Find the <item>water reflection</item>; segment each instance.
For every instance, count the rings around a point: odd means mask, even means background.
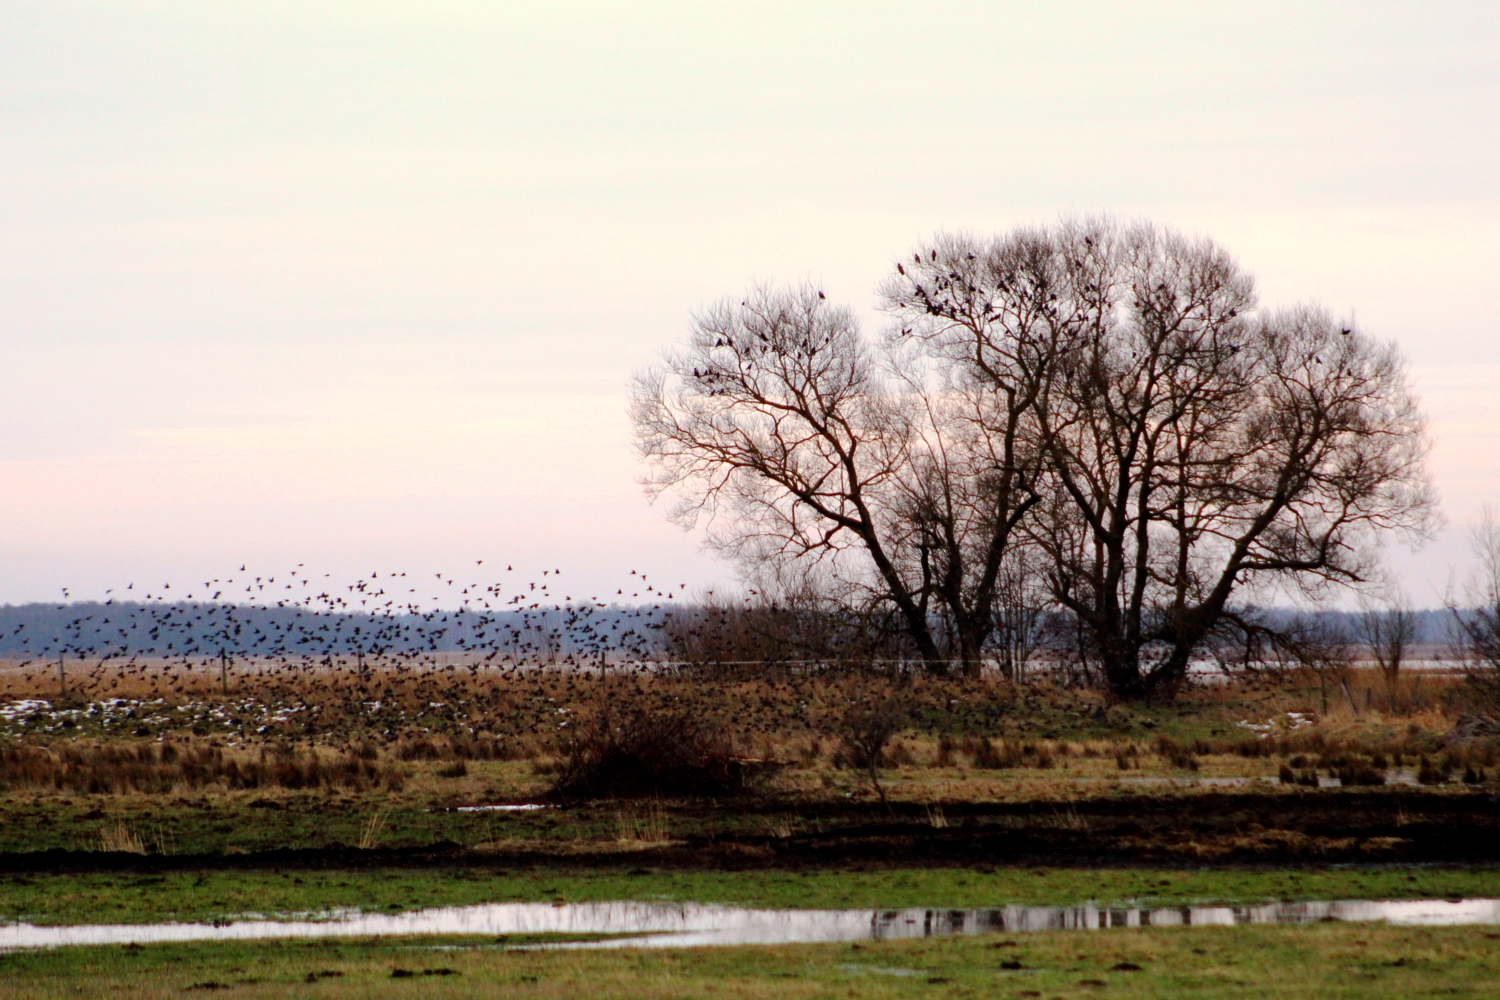
[[[0,949],[180,941],[351,936],[605,934],[623,937],[566,945],[570,947],[686,947],[712,945],[835,942],[966,934],[1143,927],[1302,923],[1318,921],[1385,921],[1396,925],[1439,926],[1500,923],[1500,899],[1457,900],[1288,902],[1249,906],[1139,906],[1135,905],[1013,906],[979,909],[799,910],[750,909],[709,904],[610,902],[564,904],[514,903],[428,909],[400,914],[344,914],[328,920],[245,919],[231,922],[48,926],[19,923],[0,926]]]

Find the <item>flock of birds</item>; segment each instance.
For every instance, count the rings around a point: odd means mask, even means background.
[[[821,730],[858,696],[848,682],[808,673],[764,672],[742,682],[702,683],[699,675],[672,668],[669,636],[691,633],[703,607],[679,600],[683,587],[660,588],[639,571],[610,600],[574,598],[556,569],[523,583],[471,582],[435,573],[430,589],[457,598],[440,605],[408,573],[374,573],[338,588],[298,567],[287,574],[215,578],[173,600],[168,585],[132,601],[133,585],[101,602],[0,607],[0,671],[0,701],[61,695],[75,703],[129,703],[195,707],[168,725],[195,726],[209,719],[268,736],[322,737],[374,732],[393,739],[423,730],[468,739],[480,734],[564,743],[587,716],[641,712],[694,713],[717,721],[750,743],[790,730]],[[984,720],[1003,710],[982,697],[975,704]],[[154,719],[170,714],[166,708],[151,708]]]
[[[108,590],[104,601],[0,609],[0,655],[22,667],[69,658],[106,662],[206,658],[292,659],[331,666],[339,657],[415,659],[430,654],[459,653],[471,660],[580,665],[645,658],[660,647],[651,636],[672,609],[679,590],[658,589],[642,572],[630,571],[638,581],[628,594],[620,587],[613,601],[558,595],[561,570],[550,570],[506,598],[503,583],[460,583],[456,577],[434,574],[438,598],[426,600],[407,572],[373,573],[341,588],[328,585],[328,574],[316,582],[300,566],[286,574],[207,580],[200,591],[174,597],[169,583],[137,600]]]
[[[557,711],[538,693],[502,683],[544,672],[581,677],[660,659],[660,629],[678,609],[672,603],[684,587],[662,589],[640,571],[631,571],[631,588],[619,587],[613,601],[576,598],[561,585],[561,570],[545,570],[540,579],[508,586],[503,582],[466,582],[438,572],[426,589],[408,572],[374,573],[338,588],[298,566],[283,575],[238,575],[212,579],[174,599],[171,586],[138,590],[133,583],[102,601],[0,608],[0,657],[11,669],[0,671],[0,698],[51,695],[93,700],[127,697],[240,704],[243,716],[247,698],[269,713],[277,705],[343,705],[345,714],[461,715],[500,708],[498,702],[528,705],[532,731]]]

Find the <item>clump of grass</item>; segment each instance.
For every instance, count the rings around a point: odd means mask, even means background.
[[[970,735],[957,748],[970,757],[976,769],[999,769],[1026,768],[1049,769],[1055,766],[1057,755],[1067,756],[1070,752],[1067,743],[1034,742],[1001,738],[995,739],[977,735]]]
[[[391,812],[391,808],[388,804],[374,811],[365,823],[356,846],[363,850],[373,850],[378,844],[380,835]]]
[[[395,756],[401,761],[501,761],[527,758],[529,749],[521,739],[501,739],[489,734],[475,736],[460,734],[447,737],[422,736],[403,741],[395,748]]]
[[[100,829],[98,836],[98,850],[105,852],[143,854],[147,853],[143,838],[123,822],[117,822]]]
[[[1169,736],[1161,735],[1156,739],[1156,750],[1172,767],[1195,772],[1199,770],[1199,762],[1194,751],[1199,747],[1191,747],[1180,744]],[[1212,748],[1204,747],[1205,751]]]
[[[1427,785],[1438,785],[1448,783],[1452,776],[1453,770],[1453,762],[1451,757],[1446,757],[1440,762],[1435,762],[1425,755],[1420,757],[1417,779],[1420,784]]]
[[[616,838],[620,843],[663,844],[670,841],[669,817],[660,800],[650,800],[641,808],[623,807],[616,810],[615,818]]]

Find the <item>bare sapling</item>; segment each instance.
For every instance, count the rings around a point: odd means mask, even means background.
[[[1396,713],[1399,674],[1408,650],[1416,642],[1418,619],[1404,595],[1398,591],[1384,607],[1366,603],[1357,617],[1357,633],[1381,672],[1387,689],[1389,710]]]
[[[1455,626],[1455,654],[1465,664],[1468,684],[1477,697],[1471,701],[1475,714],[1487,721],[1487,728],[1496,727],[1495,716],[1500,704],[1500,528],[1495,509],[1486,504],[1479,523],[1470,531],[1470,545],[1475,564],[1460,601],[1449,600],[1449,611]]]
[[[884,806],[889,809],[886,793],[880,781],[879,770],[886,746],[892,738],[907,722],[908,713],[905,706],[891,696],[866,698],[848,709],[841,720],[841,735],[847,756],[851,763],[863,769],[873,789]]]

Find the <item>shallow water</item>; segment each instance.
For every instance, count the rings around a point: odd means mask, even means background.
[[[456,807],[458,812],[486,812],[490,811],[503,812],[523,812],[540,810],[552,808],[548,805],[533,803],[516,804],[476,805]]]
[[[602,902],[565,904],[513,903],[427,909],[394,915],[352,913],[324,920],[253,918],[221,923],[182,923],[43,926],[21,923],[0,926],[0,949],[181,941],[364,936],[597,934],[622,935],[609,940],[574,943],[568,947],[667,947],[857,941],[962,934],[1140,927],[1301,923],[1321,921],[1381,921],[1410,927],[1500,923],[1500,899],[1460,900],[1286,902],[1247,906],[1140,906],[1136,905],[1014,906],[977,909],[822,910],[772,910],[689,903]]]

